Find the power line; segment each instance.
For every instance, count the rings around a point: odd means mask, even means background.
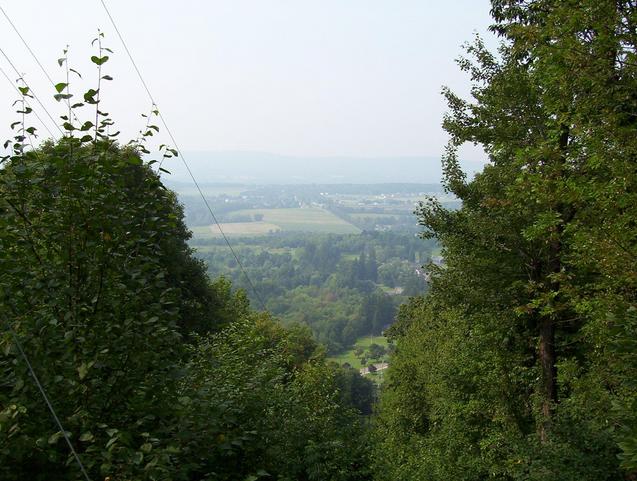
[[[84,466],[56,412],[29,359],[21,344],[15,331],[7,320],[7,327],[19,352],[23,359],[38,389],[67,444],[86,481],[91,481]],[[33,91],[28,85],[6,53],[0,48],[1,53],[29,89],[30,92],[57,127],[57,125],[50,114]],[[20,90],[16,87],[4,70],[0,66],[0,71],[10,84],[21,94]],[[33,110],[37,118],[55,140],[55,136],[43,121],[35,110]]]
[[[55,89],[55,83],[26,41],[21,34],[6,12],[0,4],[0,10],[6,19],[18,36],[24,45],[46,77]],[[79,120],[74,112],[71,112],[77,123],[79,123]],[[70,100],[67,98],[65,101],[70,110]]]
[[[157,105],[153,98],[153,97],[136,64],[115,22],[113,18],[104,1],[105,0],[100,0],[101,3],[106,12],[108,17],[114,28],[136,72],[143,86],[151,101],[155,105]]]
[[[267,310],[264,302],[232,246],[228,238],[224,232],[217,218],[211,208],[176,141],[160,110],[158,110],[158,115],[172,142],[188,173],[197,189],[218,229],[236,261],[263,310]],[[121,42],[141,82],[149,98],[154,105],[157,105],[135,61],[104,0],[100,0],[103,7]]]
[[[9,323],[7,322],[8,329],[20,354],[24,360],[27,366],[29,371],[56,423],[72,453],[86,481],[91,481],[78,454],[77,453],[68,435],[56,413],[56,412],[36,374],[29,359],[24,350],[15,331]]]
[[[51,136],[54,140],[57,140],[55,135],[53,134],[49,128],[44,122],[36,111],[32,109],[35,115],[38,120]],[[22,93],[17,87],[11,80],[2,67],[0,67],[0,72],[20,95],[22,95]],[[29,103],[30,102],[26,101],[26,105],[30,108],[32,108]]]
[[[29,46],[7,14],[0,4],[0,10],[21,40],[27,49],[47,78],[51,84],[55,85],[55,84],[49,75],[36,56]]]
[[[33,96],[40,106],[45,112],[49,118],[60,132],[63,136],[64,135],[63,131],[62,131],[57,123],[53,118],[49,112],[40,100],[33,89],[28,84],[20,72],[15,65],[7,55],[4,50],[0,46],[0,52],[4,57],[12,68],[18,77],[22,79],[27,87],[29,87],[29,91]]]
[[[28,369],[55,422],[66,442],[86,481],[91,481],[91,480],[82,462],[57,414],[26,353],[23,348],[15,331],[7,321],[7,327],[10,332],[14,342]],[[0,5],[0,10],[14,30],[51,84],[55,87],[55,83],[30,47],[6,13],[4,9]],[[10,65],[18,76],[29,89],[29,91],[46,113],[49,118],[61,133],[64,134],[51,115],[32,89],[27,83],[14,64],[1,47],[0,51]],[[34,111],[35,115],[52,137],[55,137],[48,127],[42,120],[38,114]],[[8,82],[12,84],[17,91],[21,93],[19,89],[15,86],[4,70],[0,67],[1,72]],[[67,104],[70,105],[69,100],[66,99]],[[73,114],[76,120],[78,118]]]

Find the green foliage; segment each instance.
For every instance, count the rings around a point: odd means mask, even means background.
[[[336,368],[336,380],[342,404],[354,408],[363,415],[371,415],[373,410],[377,395],[376,386],[374,382],[360,375],[358,369],[345,365]]]
[[[378,429],[378,479],[614,480],[635,475],[635,395],[634,330],[636,240],[634,234],[636,178],[634,171],[635,143],[635,63],[634,6],[629,2],[492,1],[496,31],[505,38],[498,57],[487,51],[479,39],[467,48],[472,59],[460,59],[460,66],[473,77],[472,102],[445,91],[450,111],[443,124],[452,137],[443,163],[446,187],[464,202],[460,211],[449,211],[433,199],[419,208],[420,223],[442,243],[445,266],[433,270],[430,294],[401,308],[398,323],[389,331],[398,343],[387,377]],[[483,145],[492,162],[470,182],[459,168],[455,150],[466,141]]]
[[[168,280],[170,272],[161,262],[171,250],[170,238],[184,228],[174,210],[174,200],[148,168],[129,162],[137,153],[105,142],[82,147],[73,139],[63,139],[59,144],[45,144],[41,149],[12,159],[0,173],[0,187],[3,204],[0,211],[0,304],[4,319],[15,330],[72,438],[84,455],[88,469],[96,472],[142,474],[145,464],[131,463],[148,437],[159,438],[172,411],[172,399],[182,350],[177,326],[180,316],[177,291]],[[4,419],[0,433],[0,450],[5,479],[69,478],[77,467],[71,463],[63,470],[68,453],[7,331],[2,341],[0,408]],[[160,472],[162,453],[168,446],[156,440],[152,465],[145,471],[153,476]]]
[[[84,104],[71,104],[67,53],[58,63],[66,68],[67,81],[56,86],[60,101],[65,100],[70,111],[62,116],[65,138],[33,147],[30,136],[35,132],[27,123],[26,90],[22,88],[16,136],[4,146],[13,149],[0,170],[0,386],[0,479],[65,480],[83,477],[28,371],[13,336],[18,338],[91,479],[130,480],[270,479],[343,480],[369,480],[367,453],[354,401],[339,392],[340,386],[354,390],[356,379],[337,383],[338,369],[323,362],[323,350],[312,338],[307,326],[295,325],[285,329],[267,315],[251,312],[246,295],[224,278],[209,282],[204,263],[193,257],[181,207],[150,166],[157,161],[144,163],[145,140],[159,130],[149,122],[155,106],[139,139],[123,147],[113,141],[112,122],[100,108],[100,80],[111,80],[100,71],[106,61],[101,32],[95,40],[100,55],[91,58],[98,72],[98,86],[84,93],[86,103],[95,105],[95,121],[80,122],[75,111]],[[176,150],[162,144],[163,159],[176,155]]]
[[[364,336],[358,339],[353,346],[349,349],[340,353],[330,356],[329,359],[340,364],[350,366],[359,369],[363,367],[367,364],[367,360],[370,356],[369,351],[369,347],[373,344],[377,344],[389,354],[393,351],[394,347],[390,345],[385,337]],[[387,355],[386,361],[389,357]]]
[[[178,435],[182,446],[186,446],[182,466],[192,470],[195,479],[246,479],[250,476],[269,476],[275,479],[342,480],[364,479],[359,467],[364,460],[365,451],[355,445],[361,433],[354,412],[346,408],[353,401],[340,399],[335,373],[322,362],[313,342],[306,331],[305,337],[283,329],[266,316],[258,315],[244,321],[237,321],[219,333],[199,339],[192,348],[193,354],[187,368],[188,373],[182,385],[184,411]],[[365,389],[351,384],[351,389]]]
[[[622,466],[629,471],[637,471],[637,340],[637,310],[633,307],[617,316],[611,316],[610,320],[615,326],[612,330],[613,336],[610,349],[613,354],[614,363],[612,368],[620,373],[623,381],[621,394],[614,399],[613,407],[615,418],[623,420],[617,434],[618,444],[621,450],[620,458]]]
[[[408,234],[371,232],[358,235],[336,235],[322,236],[302,234],[279,234],[272,236],[237,240],[236,250],[256,288],[264,300],[269,311],[280,317],[285,324],[301,323],[310,326],[317,340],[326,345],[331,354],[337,353],[352,345],[359,337],[370,334],[380,335],[384,329],[393,322],[396,305],[406,299],[405,294],[421,294],[427,288],[422,275],[416,272],[415,256],[424,260],[430,255],[433,242],[425,244]],[[193,244],[199,257],[205,260],[211,271],[217,272],[230,269],[230,276],[235,284],[244,287],[250,295],[243,273],[226,247],[205,243],[195,238]]]
[[[386,350],[383,346],[374,343],[369,346],[369,357],[370,359],[379,360],[386,354]]]

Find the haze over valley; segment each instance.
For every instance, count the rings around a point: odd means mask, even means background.
[[[25,1],[0,4],[0,438],[0,481],[636,481],[637,475],[637,4],[636,0],[223,0],[188,2],[105,0]]]
[[[391,156],[369,157],[329,156],[324,157],[312,156],[294,156],[260,152],[232,151],[189,151],[183,152],[193,173],[199,182],[210,183],[271,184],[317,184],[350,183],[366,184],[381,183],[421,183],[436,184],[440,183],[442,173],[440,156]],[[173,159],[165,166],[171,173],[167,181],[191,183],[190,177],[179,159]],[[478,152],[473,152],[472,160],[461,160],[462,169],[470,176],[482,169],[485,161]]]

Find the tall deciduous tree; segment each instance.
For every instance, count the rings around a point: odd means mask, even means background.
[[[170,271],[163,262],[167,255],[176,251],[174,244],[183,228],[172,194],[162,188],[158,178],[142,161],[133,149],[122,149],[106,141],[83,146],[75,139],[67,138],[10,160],[0,172],[0,303],[4,324],[15,331],[80,453],[107,451],[107,456],[85,456],[87,468],[94,471],[98,461],[105,473],[129,472],[125,466],[137,466],[133,461],[144,454],[141,446],[148,443],[142,432],[158,439],[173,411],[171,406],[179,360],[182,355],[178,323],[180,316],[178,289],[170,284]],[[4,354],[0,362],[4,382],[0,394],[3,421],[0,436],[3,476],[7,479],[67,479],[71,475],[58,467],[66,464],[62,436],[50,416],[9,333],[5,329],[2,340]],[[162,456],[159,442],[149,460]]]
[[[619,366],[619,344],[625,354],[635,300],[635,181],[635,121],[635,7],[632,2],[497,1],[493,2],[494,28],[504,39],[498,56],[489,53],[479,39],[468,48],[474,60],[461,60],[460,65],[473,77],[472,101],[467,101],[446,90],[450,111],[443,124],[452,137],[443,163],[447,189],[464,201],[461,211],[449,211],[433,200],[419,209],[421,224],[443,243],[446,267],[434,272],[431,293],[423,300],[405,307],[394,331],[400,342],[390,371],[380,431],[405,465],[399,468],[389,459],[386,467],[406,474],[402,479],[422,479],[423,471],[432,479],[619,479],[618,453],[623,450],[624,469],[634,469],[634,417],[628,414],[635,398],[635,361]],[[482,145],[491,161],[476,178],[468,182],[459,167],[455,149],[467,141]]]

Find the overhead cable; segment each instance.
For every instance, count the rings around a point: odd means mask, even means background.
[[[60,127],[46,108],[41,101],[33,89],[26,81],[23,76],[2,48],[0,46],[0,54],[2,54],[16,74],[24,83],[29,89],[29,92],[38,103],[45,112],[49,118],[60,132],[63,136],[64,134]]]
[[[34,114],[38,120],[47,131],[51,137],[55,140],[57,140],[56,137],[49,128],[36,111],[30,106],[29,102],[25,100],[26,105],[33,110]],[[20,91],[1,66],[0,68],[0,72],[17,92],[19,95],[25,96]]]
[[[40,61],[15,25],[2,6],[0,4],[0,11],[4,16],[10,25],[16,33],[28,51],[35,61],[50,83],[54,88],[56,84],[51,77]],[[65,101],[70,110],[71,110],[70,101],[67,97]],[[72,114],[78,124],[79,120],[74,112],[72,110]]]
[[[19,352],[26,364],[30,374],[31,375],[56,423],[66,442],[86,481],[91,481],[85,468],[69,437],[68,433],[64,428],[46,392],[34,370],[30,361],[23,348],[15,331],[7,322],[8,329]]]
[[[246,279],[258,302],[263,310],[267,310],[263,300],[244,267],[210,206],[175,139],[161,111],[158,108],[158,115],[183,164],[192,180],[219,231]],[[157,105],[146,82],[143,77],[117,25],[104,0],[100,0],[103,7],[121,42],[151,102],[155,105]]]

